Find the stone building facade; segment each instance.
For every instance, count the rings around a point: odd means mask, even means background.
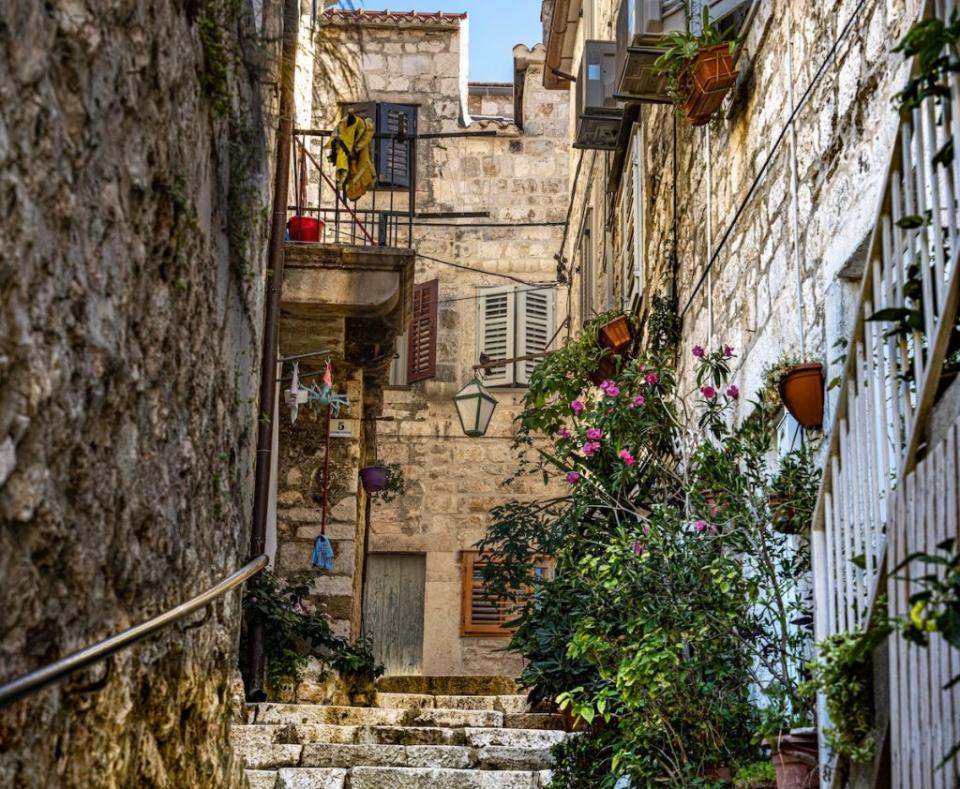
[[[0,680],[10,680],[170,609],[239,569],[248,556],[262,315],[269,160],[266,126],[276,126],[276,99],[260,85],[276,67],[280,4],[202,2],[41,4],[13,1],[0,6],[0,330],[0,572],[5,588],[0,616]],[[107,661],[0,711],[0,785],[13,787],[240,786],[243,779],[227,739],[240,624],[240,594],[233,591],[210,609]]]
[[[567,315],[568,305],[554,286],[567,195],[566,138],[568,122],[566,98],[542,88],[543,48],[519,45],[513,50],[514,84],[467,83],[468,23],[464,14],[333,12],[301,44],[317,54],[300,61],[298,126],[329,130],[347,105],[375,103],[414,107],[417,133],[430,136],[416,141],[416,207],[411,245],[417,254],[415,277],[417,288],[436,281],[435,352],[431,374],[423,380],[407,382],[406,337],[401,338],[387,385],[382,389],[382,419],[365,421],[362,442],[334,444],[333,463],[352,472],[334,481],[328,509],[334,543],[344,554],[331,574],[316,573],[313,589],[346,631],[368,634],[391,673],[516,676],[519,662],[502,652],[506,636],[463,635],[464,559],[485,531],[489,508],[509,497],[543,496],[542,481],[521,480],[506,488],[500,484],[516,469],[512,426],[524,393],[523,379],[533,361],[495,370],[487,380],[499,404],[484,438],[464,436],[451,398],[471,377],[484,347],[492,358],[510,358],[547,347]],[[303,489],[322,455],[290,455],[286,448],[302,442],[302,430],[310,430],[312,446],[318,442],[317,425],[299,425],[281,432],[277,520],[279,573],[305,572],[320,512],[317,494]],[[399,638],[384,630],[384,576],[411,571],[401,607],[412,606],[415,633],[404,663],[382,649]],[[344,452],[354,452],[363,463],[377,458],[402,466],[407,493],[391,504],[370,501],[357,487],[354,462],[339,463]],[[503,306],[517,326],[526,326],[522,314],[532,304],[548,313],[528,332],[509,330],[510,337],[494,348],[482,310]],[[358,65],[356,80],[342,72],[341,60]],[[307,213],[317,177],[309,175]],[[380,397],[353,391],[366,402]],[[381,413],[371,401],[368,417]],[[402,191],[395,195],[399,207],[406,198]]]

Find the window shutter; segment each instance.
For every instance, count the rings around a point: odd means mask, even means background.
[[[534,290],[519,288],[516,296],[518,303],[517,311],[519,323],[518,332],[517,357],[544,352],[554,333],[554,290],[546,288]],[[516,363],[518,384],[527,385],[534,368],[540,363],[540,358]]]
[[[436,360],[438,313],[438,279],[415,285],[413,295],[413,314],[407,338],[408,359],[407,376],[408,383],[434,378],[436,371]]]
[[[380,135],[392,135],[397,133],[403,124],[405,135],[409,138],[401,142],[383,137],[378,138],[376,163],[378,174],[378,182],[382,185],[401,187],[409,187],[411,183],[411,158],[416,144],[415,137],[417,133],[417,108],[412,105],[385,103],[378,103],[377,108],[377,130]]]
[[[513,631],[504,625],[516,616],[513,604],[488,597],[483,581],[482,570],[486,562],[477,551],[468,551],[462,553],[462,609],[461,636],[509,636]],[[547,580],[553,577],[553,560],[548,557],[538,557],[537,563],[532,569],[531,578],[537,582]],[[534,593],[532,585],[523,589],[524,596]]]
[[[478,362],[481,354],[491,360],[506,359],[514,356],[515,319],[516,307],[513,287],[481,288],[478,303],[478,319],[477,334]],[[514,363],[509,363],[483,371],[486,386],[508,385],[514,382]]]

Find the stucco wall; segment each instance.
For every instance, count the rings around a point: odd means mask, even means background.
[[[154,616],[212,585],[242,565],[248,549],[263,283],[267,160],[257,65],[269,65],[246,4],[101,2],[46,4],[16,0],[0,5],[0,452],[0,573],[5,589],[0,617],[0,679],[12,678]],[[200,616],[0,713],[0,784],[7,786],[236,786],[242,779],[226,737],[239,629],[239,597],[236,591],[217,603],[205,621]],[[267,32],[276,41],[276,4],[269,3]]]

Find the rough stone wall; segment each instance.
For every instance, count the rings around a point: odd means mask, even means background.
[[[735,372],[740,389],[751,394],[761,383],[763,369],[784,354],[800,353],[800,315],[792,215],[790,143],[786,136],[739,218],[733,219],[791,112],[787,46],[792,45],[794,99],[799,100],[857,5],[839,0],[825,4],[757,3],[757,13],[744,38],[740,82],[725,106],[721,129],[695,128],[678,119],[676,158],[678,177],[674,182],[673,110],[644,104],[637,121],[642,140],[644,183],[644,256],[647,275],[645,311],[654,293],[669,293],[675,277],[671,261],[674,219],[677,225],[676,295],[681,311],[690,303],[682,321],[682,345],[730,343],[739,351]],[[896,0],[866,5],[796,117],[800,282],[806,353],[831,363],[838,355],[829,347],[847,332],[846,322],[856,301],[859,275],[898,121],[889,101],[907,78],[901,55],[890,52],[919,12],[919,0]],[[622,289],[622,241],[616,221],[611,232],[618,290]],[[611,18],[617,3],[595,0],[602,29]],[[709,259],[733,224],[709,275],[697,286]],[[617,212],[623,196],[622,185],[611,204]],[[684,368],[682,385],[691,383],[691,370]],[[681,362],[689,368],[689,354],[681,354]],[[611,175],[599,168],[594,179]]]
[[[513,52],[524,81],[524,132],[507,123],[478,122],[465,131],[495,130],[497,136],[420,141],[418,148],[418,212],[489,211],[488,219],[426,222],[417,227],[415,245],[420,253],[480,269],[483,273],[471,273],[418,258],[416,282],[439,278],[440,307],[436,378],[384,393],[384,414],[395,420],[378,424],[380,458],[403,465],[408,494],[392,505],[374,504],[368,551],[426,553],[424,673],[434,675],[481,674],[514,675],[521,668],[517,659],[500,652],[504,639],[460,638],[461,551],[470,549],[485,532],[489,508],[511,496],[534,497],[546,494],[541,481],[524,480],[505,490],[500,484],[517,466],[510,444],[523,390],[497,389],[498,408],[486,437],[474,440],[463,436],[451,398],[471,376],[476,360],[477,287],[510,283],[497,274],[538,282],[553,282],[566,203],[567,177],[565,162],[567,123],[566,96],[546,92],[542,86],[542,47],[517,46]],[[456,25],[332,26],[322,34],[341,37],[342,49],[362,63],[363,84],[352,87],[342,101],[372,100],[419,104],[418,128],[422,132],[461,131],[462,82],[459,72],[463,42]],[[337,97],[315,79],[313,124],[323,128],[335,118]],[[564,295],[557,293],[556,320],[558,327],[568,311]],[[510,227],[483,227],[506,222]]]
[[[266,210],[265,108],[259,98],[260,69],[273,48],[257,45],[276,25],[276,3],[265,4],[266,27],[256,29],[247,4],[195,1],[42,3],[14,0],[0,4],[0,409],[0,574],[6,590],[0,618],[0,679],[12,678],[156,615],[210,586],[242,565],[248,550]],[[237,660],[240,597],[235,591],[198,617],[0,713],[0,784],[13,787],[235,786],[242,780],[227,740],[231,680]]]

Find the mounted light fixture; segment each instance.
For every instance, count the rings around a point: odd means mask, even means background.
[[[498,402],[483,385],[479,377],[475,376],[454,396],[454,402],[463,431],[468,437],[481,437],[485,435],[496,406]]]

